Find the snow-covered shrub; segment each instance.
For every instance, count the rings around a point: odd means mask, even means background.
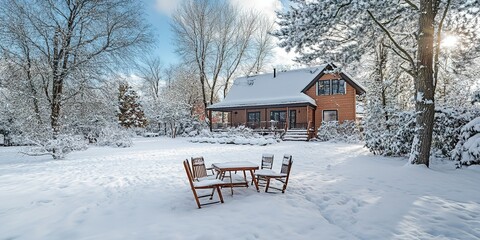
[[[323,122],[317,132],[317,136],[318,140],[323,141],[337,141],[351,143],[355,143],[361,141],[362,137],[360,129],[358,125],[353,121],[345,121],[340,124],[336,121],[331,121],[329,122]]]
[[[322,122],[322,123],[317,132],[317,136],[318,140],[323,141],[328,141],[334,139],[338,134],[337,129],[339,125],[338,121],[330,121],[328,122]]]
[[[472,104],[479,103],[480,103],[480,90],[477,90],[473,93],[471,102]]]
[[[444,108],[438,107],[435,111],[435,115],[433,133],[432,145],[432,149],[437,157],[449,157],[452,151],[456,145],[459,140],[460,134],[460,129],[466,124],[473,119],[478,112],[472,109],[456,108]]]
[[[123,147],[128,147],[132,146],[132,139],[136,134],[132,131],[128,131],[127,129],[116,126],[108,126],[106,127],[105,127],[101,130],[96,138],[96,145],[102,146]]]
[[[273,136],[263,136],[254,132],[252,129],[242,126],[234,128],[229,128],[223,132],[210,132],[206,129],[201,131],[198,136],[197,136],[189,140],[192,142],[207,143],[231,144],[244,145],[262,145],[262,146],[271,144],[276,143],[280,140]]]
[[[480,164],[480,117],[477,117],[471,121],[463,127],[461,128],[460,139],[452,153],[452,159],[457,161],[457,167],[461,167],[463,165],[467,165]]]
[[[393,112],[388,115],[388,119],[382,126],[375,121],[370,123],[368,119],[365,128],[365,145],[369,150],[375,154],[390,156],[403,156],[409,153],[411,148],[411,144],[413,140],[415,132],[415,116],[413,112],[405,111],[407,112]]]
[[[367,123],[365,127],[365,135],[366,147],[375,154],[391,156],[404,156],[410,153],[412,143],[415,132],[415,116],[413,111],[406,111],[404,112],[392,112],[388,114],[388,119],[385,123],[371,122],[367,119]],[[455,147],[458,141],[460,134],[460,128],[478,114],[478,110],[457,108],[458,109],[446,108],[437,108],[435,112],[434,126],[432,140],[432,152],[439,157],[449,157],[452,151]]]
[[[204,121],[200,121],[197,117],[188,117],[182,121],[178,129],[178,134],[180,134],[184,137],[192,137],[197,136],[205,130],[207,130],[208,126]]]
[[[88,141],[84,139],[83,135],[69,135],[63,134],[58,136],[54,139],[40,140],[31,140],[32,147],[27,150],[26,154],[35,155],[42,155],[47,154],[52,155],[54,159],[62,159],[69,153],[75,151],[86,150],[88,147]]]

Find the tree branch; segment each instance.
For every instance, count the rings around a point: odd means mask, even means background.
[[[419,11],[419,7],[409,0],[404,0],[407,4],[413,8],[414,10]]]
[[[350,1],[344,4],[340,5],[335,14],[333,17],[334,18],[336,18],[341,9],[351,4],[352,2],[352,0],[348,0]]]
[[[438,81],[438,72],[439,58],[440,50],[441,38],[441,34],[443,26],[444,21],[446,17],[448,10],[450,6],[451,0],[448,0],[445,7],[443,14],[438,26],[437,33],[436,45],[435,49],[434,68],[434,87],[433,85],[434,91],[435,91]]]
[[[371,10],[367,10],[368,13],[373,20],[385,33],[395,46],[398,50],[402,52],[405,55],[401,58],[406,57],[410,63],[414,68],[415,64],[415,63],[412,57],[407,51],[398,44],[392,36],[390,32],[376,19],[370,11]]]

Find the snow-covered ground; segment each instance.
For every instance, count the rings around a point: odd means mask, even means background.
[[[91,148],[87,151],[73,153],[64,160],[56,161],[46,157],[28,157],[18,153],[19,147],[0,148],[0,239],[350,239],[480,239],[480,167],[472,167],[455,170],[451,162],[434,162],[432,168],[405,165],[406,159],[373,156],[360,145],[312,142],[286,142],[265,146],[229,145],[189,143],[187,139],[141,138],[135,140],[132,148]],[[294,160],[289,185],[285,194],[258,193],[252,188],[237,188],[232,197],[228,189],[224,189],[225,204],[213,204],[197,210],[181,161],[194,156],[204,156],[207,163],[244,160],[260,163],[262,153],[275,153],[274,170],[279,170],[282,154],[291,153]]]

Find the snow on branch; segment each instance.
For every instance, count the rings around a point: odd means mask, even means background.
[[[392,36],[390,32],[385,27],[384,25],[377,20],[371,12],[370,10],[366,10],[369,15],[373,20],[385,33],[399,51],[400,51],[405,55],[403,56],[400,54],[399,56],[408,60],[412,66],[415,66],[415,63],[412,57],[405,49],[400,46]]]

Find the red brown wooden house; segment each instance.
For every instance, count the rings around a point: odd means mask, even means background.
[[[319,66],[289,71],[285,71],[242,77],[235,80],[231,89],[224,100],[208,107],[208,111],[227,112],[227,123],[217,124],[212,128],[243,125],[258,130],[278,130],[290,132],[301,132],[304,136],[305,140],[313,136],[323,121],[343,121],[356,119],[356,95],[365,94],[365,89],[345,73],[336,71],[336,66],[331,63]]]

